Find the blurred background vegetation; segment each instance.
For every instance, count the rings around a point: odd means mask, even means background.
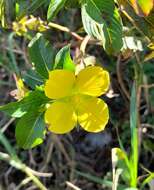
[[[20,76],[23,80],[26,87],[32,89],[36,83],[40,82],[38,76],[32,68],[27,48],[29,41],[34,37],[37,32],[42,32],[44,36],[51,44],[55,53],[61,48],[67,44],[71,44],[71,54],[75,62],[80,65],[82,59],[87,65],[92,64],[103,65],[110,73],[111,81],[111,85],[110,89],[104,98],[110,109],[110,121],[105,131],[97,134],[88,133],[81,130],[74,129],[70,134],[64,135],[56,135],[48,133],[44,143],[33,149],[29,150],[23,150],[17,146],[15,138],[15,130],[16,120],[0,113],[0,190],[15,190],[24,189],[28,190],[37,189],[72,190],[106,190],[111,189],[132,190],[137,188],[147,190],[154,190],[154,90],[154,10],[144,16],[144,11],[139,12],[126,1],[116,1],[116,5],[121,16],[123,27],[123,47],[121,51],[117,53],[109,55],[102,47],[99,40],[91,37],[86,46],[86,52],[81,53],[81,45],[87,35],[84,30],[82,22],[80,6],[77,0],[72,1],[67,1],[65,5],[57,15],[52,20],[47,22],[47,14],[50,0],[36,0],[32,1],[20,0],[0,0],[0,18],[1,22],[0,37],[0,106],[15,100],[14,98],[17,94],[16,87],[16,76]],[[133,156],[129,170],[125,164]],[[133,177],[135,172],[137,172],[137,177]],[[118,150],[112,149],[119,146]],[[133,116],[137,114],[137,119]],[[136,137],[138,142],[136,146]]]

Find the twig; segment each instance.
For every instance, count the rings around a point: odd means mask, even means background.
[[[147,84],[147,82],[144,77],[144,75],[142,75],[142,77],[144,84],[141,84],[140,80],[139,78],[139,82],[137,92],[137,101],[138,117],[138,131],[139,145],[139,149],[140,151],[142,136],[142,129],[140,119],[141,121],[140,116],[140,110],[141,100],[142,88],[144,89],[146,102],[147,103],[147,107],[148,111],[150,111],[150,107],[148,97],[148,93],[149,95],[148,89],[154,87],[154,84]],[[140,67],[141,69],[142,67],[142,65],[139,57],[137,53],[135,53],[136,60],[138,64]]]
[[[66,185],[74,190],[81,190],[81,189],[70,182],[68,181],[66,181]]]
[[[16,188],[16,190],[18,190],[23,186],[27,184],[32,180],[30,179],[32,178],[28,177],[23,180],[21,182]]]
[[[2,133],[4,133],[10,125],[11,124],[15,121],[15,118],[11,118],[3,127],[1,130]]]
[[[2,48],[6,50],[11,51],[14,53],[21,55],[23,55],[23,52],[19,50],[15,49],[12,49],[8,47],[2,46]]]
[[[146,38],[149,43],[150,43],[150,41],[149,37],[145,36],[145,35],[143,31],[141,31],[137,25],[134,20],[124,9],[120,9],[121,11],[124,15],[124,16],[128,17],[127,18],[138,31],[144,36],[146,37],[144,38]]]
[[[141,88],[149,88],[147,89],[151,88],[154,88],[154,84],[148,84],[144,85],[140,85]]]
[[[62,144],[60,140],[57,136],[58,135],[52,134],[52,138],[54,141],[58,146],[60,150],[63,154],[65,157],[65,158],[69,164],[70,165],[72,165],[72,162],[68,154],[65,149],[64,145]]]
[[[149,88],[144,88],[145,99],[146,101],[148,113],[151,111],[150,103],[149,96]],[[143,75],[143,81],[144,85],[148,85],[148,80],[146,75]]]
[[[119,177],[121,174],[123,170],[120,168],[118,168],[115,172],[115,177],[114,175],[113,181],[112,190],[117,190],[118,185]]]
[[[29,169],[31,172],[32,173],[36,176],[41,177],[50,177],[54,175],[51,173],[45,173],[36,171],[30,168]]]
[[[78,40],[82,41],[84,38],[77,34],[78,33],[73,32],[68,28],[64,26],[51,22],[49,22],[48,25],[50,28],[54,28],[62,31],[68,33]]]
[[[121,60],[121,56],[119,55],[118,57],[116,71],[117,69],[117,75],[119,84],[121,88],[126,96],[128,100],[130,100],[130,96],[129,93],[126,88],[122,79],[121,72],[120,64]]]
[[[15,87],[15,85],[9,82],[5,81],[2,81],[1,79],[0,84],[1,85],[13,87]]]
[[[80,50],[83,54],[84,56],[86,48],[88,43],[91,38],[91,37],[87,35],[85,38],[84,37],[80,47]]]
[[[51,142],[51,136],[49,140],[50,142],[49,143],[49,147],[47,149],[47,155],[45,160],[44,161],[43,166],[40,170],[40,171],[44,171],[48,165],[51,159],[52,154],[53,150],[54,144],[55,143]]]

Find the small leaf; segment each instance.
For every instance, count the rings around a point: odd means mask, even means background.
[[[52,69],[53,65],[53,50],[48,41],[44,38],[42,34],[38,33],[37,34],[32,40],[29,44],[28,46],[29,50],[29,54],[32,62],[34,65],[37,72],[45,79],[49,78],[48,77],[48,71]]]
[[[81,9],[82,13],[82,20],[85,31],[90,35],[96,38],[101,41],[103,46],[105,50],[108,54],[113,54],[118,52],[121,50],[123,42],[122,39],[122,25],[120,16],[117,9],[114,4],[114,0],[106,0],[102,1],[94,0],[87,0],[85,4],[84,2]]]
[[[45,133],[45,127],[44,118],[42,112],[41,114],[36,111],[34,112],[30,112],[25,115],[21,118],[17,124],[15,134],[16,132],[16,139],[19,146],[25,149],[29,149],[34,147],[42,143]]]
[[[66,0],[51,0],[49,6],[47,14],[47,18],[49,21],[53,19],[64,5],[65,5]]]
[[[0,106],[0,111],[2,111],[6,113],[7,115],[18,118],[22,117],[25,114],[30,111],[35,111],[39,109],[41,105],[45,104],[48,100],[46,96],[43,94],[45,93],[39,90],[35,90],[35,91],[29,93],[26,97],[21,100],[16,102],[12,102],[7,104],[3,106]]]
[[[70,53],[70,47],[69,45],[64,47],[58,52],[57,56],[56,54],[54,69],[64,69],[68,70],[75,71],[75,65],[71,58]]]

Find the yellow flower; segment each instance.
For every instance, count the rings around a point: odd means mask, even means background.
[[[66,70],[54,70],[49,72],[49,78],[46,82],[45,87],[45,93],[47,97],[54,100],[52,104],[47,108],[45,115],[45,121],[49,126],[49,131],[59,134],[63,134],[69,132],[74,128],[77,123],[79,123],[81,127],[85,130],[89,132],[99,132],[104,129],[108,121],[109,117],[109,113],[107,104],[104,101],[97,97],[105,93],[108,89],[110,81],[108,72],[104,70],[98,66],[91,66],[81,70],[77,76],[75,76],[74,72]]]

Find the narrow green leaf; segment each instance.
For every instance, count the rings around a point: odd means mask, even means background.
[[[154,181],[154,173],[149,172],[151,173],[148,175],[149,176],[145,178],[141,185],[141,189],[143,189],[147,183],[148,185],[153,179]]]
[[[96,176],[94,176],[90,174],[79,171],[76,170],[75,172],[76,174],[85,178],[88,179],[88,180],[98,184],[104,185],[105,186],[111,188],[113,184],[113,182],[105,179],[100,178]],[[124,190],[125,188],[125,186],[120,184],[119,185],[117,190]]]
[[[12,32],[9,36],[8,39],[9,48],[8,52],[10,56],[10,67],[12,72],[16,73],[17,76],[20,76],[20,72],[18,67],[15,55],[13,51],[14,47],[14,38],[13,40],[15,33]]]
[[[0,0],[0,19],[1,25],[2,27],[6,27],[6,23],[5,10],[5,1],[4,0]]]
[[[0,132],[0,144],[2,144],[10,155],[13,157],[17,157],[17,156],[14,149],[11,145],[9,141],[1,131]]]
[[[47,18],[49,21],[53,19],[64,5],[65,5],[66,0],[51,0],[49,6],[47,14]]]
[[[33,13],[34,11],[40,7],[45,3],[46,3],[46,0],[34,0],[28,4],[30,4],[30,6],[28,6],[28,9],[29,13]]]
[[[45,133],[45,128],[44,117],[42,113],[41,114],[36,111],[34,112],[30,112],[25,115],[21,118],[17,124],[15,134],[16,132],[16,139],[19,146],[25,149],[29,149],[34,147],[42,143]]]
[[[137,186],[138,167],[138,138],[137,121],[137,106],[136,85],[134,84],[132,88],[130,103],[130,120],[131,136],[131,148],[130,165],[131,179],[130,183],[131,187],[132,187],[136,188]]]
[[[134,134],[135,135],[137,133],[134,133],[134,129],[136,132],[137,126],[137,103],[136,90],[135,83],[132,88],[131,96],[130,105],[130,120],[131,134],[132,138]],[[134,140],[133,137],[132,140]]]
[[[53,61],[54,57],[53,54],[53,50],[48,41],[44,38],[42,34],[38,33],[37,34],[32,40],[29,44],[28,46],[29,50],[29,54],[32,62],[34,65],[36,70],[43,78],[47,79],[48,77],[48,71],[52,69],[53,65]]]
[[[0,111],[2,111],[6,113],[7,115],[18,118],[22,117],[25,114],[30,111],[35,111],[37,110],[44,104],[48,101],[48,99],[44,94],[44,92],[37,90],[34,91],[29,93],[26,97],[21,100],[16,102],[12,102],[7,104],[3,106],[0,106]]]
[[[0,22],[2,27],[7,28],[8,26],[14,18],[15,13],[14,0],[0,0]]]
[[[70,53],[70,47],[69,45],[64,47],[58,52],[57,56],[56,54],[54,69],[64,69],[68,70],[75,71],[75,65],[71,58]]]
[[[82,20],[85,31],[90,35],[96,38],[101,41],[104,48],[107,53],[112,54],[119,52],[121,49],[123,44],[122,37],[122,25],[120,16],[117,9],[114,4],[114,0],[106,0],[102,1],[96,0],[86,0],[86,3],[83,3],[81,8],[82,14]]]

